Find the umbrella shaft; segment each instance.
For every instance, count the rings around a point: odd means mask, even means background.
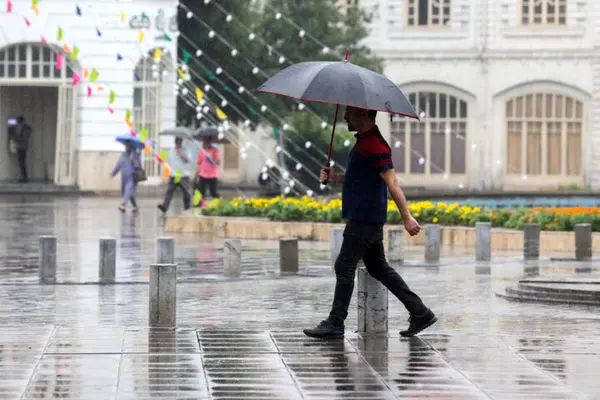
[[[330,165],[332,150],[333,143],[334,139],[336,125],[339,111],[339,105],[336,105],[336,109],[332,127],[332,131],[329,148],[327,162],[326,166],[329,167]]]

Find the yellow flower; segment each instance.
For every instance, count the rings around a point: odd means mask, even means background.
[[[434,217],[432,221],[434,222],[432,223],[437,223],[439,221],[437,217]]]

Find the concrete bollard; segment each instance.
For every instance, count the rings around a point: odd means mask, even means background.
[[[57,241],[56,236],[40,236],[40,244],[39,267],[39,281],[42,283],[56,283],[57,250]]]
[[[476,261],[491,261],[491,222],[476,222]]]
[[[591,224],[575,224],[575,250],[576,260],[579,261],[590,260],[592,257],[592,229]]]
[[[344,228],[332,228],[330,235],[330,249],[331,259],[334,264],[341,250],[343,239]]]
[[[358,289],[357,293],[358,313],[358,329],[359,333],[368,334],[387,333],[388,329],[388,291],[386,287],[370,275],[364,267],[358,268]]]
[[[287,275],[294,275],[298,274],[299,270],[299,257],[298,240],[295,238],[283,238],[279,240],[280,262],[280,275],[284,276]]]
[[[223,256],[224,268],[224,274],[226,277],[237,278],[241,277],[241,240],[237,239],[231,240],[226,240],[224,244],[224,252]]]
[[[388,230],[388,248],[387,257],[389,261],[402,263],[404,260],[404,230],[401,226],[400,228],[393,228]]]
[[[539,259],[540,251],[540,236],[541,228],[539,224],[526,224],[524,227],[524,260],[535,260]]]
[[[116,239],[112,238],[101,238],[99,245],[99,281],[102,283],[115,283],[116,275]]]
[[[176,326],[176,264],[153,264],[150,268],[149,297],[149,323],[150,327],[157,327],[170,328]]]
[[[170,237],[161,237],[157,239],[157,264],[175,264],[175,252],[174,239]]]
[[[424,228],[425,234],[424,240],[425,242],[425,252],[424,256],[426,262],[438,262],[440,259],[440,250],[441,234],[440,225],[436,224],[426,224]]]

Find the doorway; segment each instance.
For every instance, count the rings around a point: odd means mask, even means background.
[[[8,142],[8,120],[23,116],[32,129],[27,156],[27,168],[30,181],[44,183],[54,183],[55,179],[58,105],[59,101],[59,88],[55,86],[0,86],[0,181],[6,182],[17,181],[20,176],[16,154],[11,153]]]

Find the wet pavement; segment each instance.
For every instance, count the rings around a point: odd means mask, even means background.
[[[160,217],[152,201],[143,199],[140,216],[121,216],[116,209],[116,199],[80,198],[39,200],[27,198],[0,199],[0,246],[0,399],[70,398],[75,399],[354,399],[553,399],[600,398],[600,317],[597,307],[510,303],[494,293],[524,277],[583,279],[599,276],[600,263],[578,264],[545,260],[525,265],[517,254],[495,254],[491,265],[475,265],[472,251],[443,249],[441,266],[422,266],[422,248],[407,248],[407,265],[396,266],[407,282],[439,316],[439,322],[416,339],[399,338],[398,331],[406,326],[407,313],[397,300],[389,298],[389,335],[362,338],[355,333],[357,304],[353,298],[344,341],[317,341],[304,337],[300,330],[319,322],[327,313],[334,284],[327,243],[300,243],[301,275],[293,277],[279,277],[277,242],[244,242],[242,278],[225,279],[221,263],[222,241],[198,235],[175,235],[178,270],[178,328],[174,330],[148,330],[148,265],[155,260],[155,237],[163,235]],[[38,285],[37,280],[38,236],[51,233],[58,236],[58,278],[62,285]],[[98,238],[109,235],[118,239],[117,285],[97,285]]]

